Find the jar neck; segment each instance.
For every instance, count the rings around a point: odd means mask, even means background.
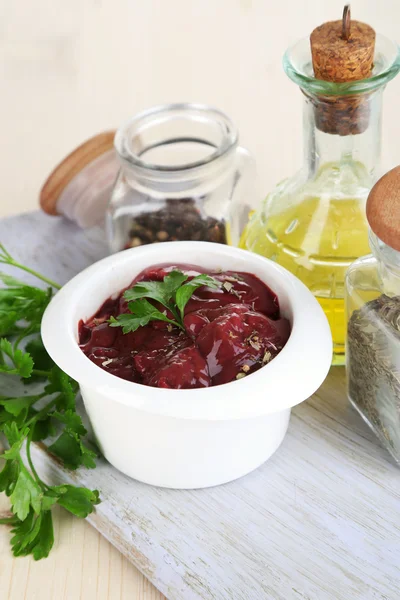
[[[384,243],[370,230],[369,235],[369,241],[372,252],[377,262],[379,275],[384,293],[390,296],[400,295],[400,253]]]
[[[365,181],[365,185],[369,186],[376,179],[379,172],[381,149],[381,119],[382,97],[383,87],[372,92],[350,96],[318,96],[304,92],[303,118],[304,134],[304,160],[310,178],[315,176],[325,168],[331,168],[340,173],[344,169]]]
[[[119,129],[115,138],[115,145],[124,176],[131,186],[144,192],[150,192],[154,196],[161,195],[179,198],[189,195],[202,195],[208,192],[208,187],[225,178],[233,170],[238,139],[237,131],[228,117],[223,113],[209,106],[190,104],[173,104],[153,108],[140,114]]]

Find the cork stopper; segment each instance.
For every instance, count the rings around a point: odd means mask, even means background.
[[[313,68],[316,79],[337,83],[347,83],[368,78],[372,73],[375,48],[375,32],[373,28],[362,22],[351,20],[350,5],[345,5],[342,20],[327,22],[313,30],[310,39]],[[342,96],[338,95],[324,96],[315,101],[317,127],[327,133],[346,135],[360,133],[368,127],[369,110],[368,103],[362,94]]]
[[[400,251],[400,165],[391,170],[378,180],[371,190],[368,197],[366,208],[367,219],[371,229],[380,240],[395,250]]]
[[[115,131],[108,131],[96,135],[86,141],[65,157],[54,169],[45,182],[40,192],[39,202],[43,211],[50,215],[62,215],[75,222],[82,227],[88,227],[98,224],[103,219],[109,197],[119,169],[119,165],[113,146]]]

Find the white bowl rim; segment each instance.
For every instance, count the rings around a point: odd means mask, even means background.
[[[46,310],[42,322],[41,333],[45,347],[56,364],[84,388],[93,390],[114,400],[143,411],[177,418],[214,420],[251,418],[291,408],[311,396],[323,382],[330,368],[332,356],[332,340],[327,319],[316,299],[302,282],[281,266],[259,255],[238,248],[207,242],[182,241],[153,244],[123,251],[109,256],[93,264],[71,279],[53,298]],[[132,269],[131,281],[145,266],[135,271],[134,263],[140,258],[144,260],[148,267],[159,264],[201,264],[201,259],[195,257],[212,256],[217,268],[220,256],[225,260],[245,259],[246,267],[242,271],[253,272],[255,266],[265,274],[264,282],[274,291],[274,282],[279,281],[287,290],[293,313],[293,322],[291,334],[285,347],[270,363],[248,377],[218,386],[185,390],[160,389],[124,380],[108,373],[89,360],[79,347],[75,335],[77,323],[73,315],[80,299],[102,281],[108,271]],[[124,288],[123,284],[115,293]]]

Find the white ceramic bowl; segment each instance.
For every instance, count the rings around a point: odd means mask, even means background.
[[[42,323],[42,336],[45,347],[58,366],[79,383],[84,403],[101,450],[108,461],[122,472],[134,478],[153,485],[175,488],[200,488],[224,483],[249,473],[272,455],[281,443],[287,430],[291,409],[314,393],[326,377],[332,359],[332,340],[326,317],[311,293],[298,279],[275,263],[255,254],[232,247],[203,242],[172,242],[145,246],[112,255],[94,264],[75,277],[58,292],[46,310]],[[236,270],[255,274],[277,294],[282,312],[293,324],[290,338],[280,354],[267,365],[245,378],[215,387],[186,390],[159,389],[123,380],[104,371],[89,360],[78,347],[78,322],[92,317],[107,298],[127,287],[137,274],[147,267],[162,263],[187,263],[210,269]]]

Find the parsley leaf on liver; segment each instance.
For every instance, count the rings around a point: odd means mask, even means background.
[[[180,324],[172,319],[170,319],[162,312],[145,299],[138,299],[127,304],[131,313],[125,313],[118,316],[117,318],[111,317],[109,323],[111,327],[123,327],[123,334],[136,331],[139,327],[147,325],[150,321],[157,320],[164,321],[177,326],[180,327]]]
[[[126,291],[123,296],[128,302],[129,313],[124,313],[110,318],[109,323],[111,327],[123,327],[123,334],[135,331],[140,327],[147,325],[150,321],[158,320],[167,322],[184,330],[183,322],[185,306],[198,287],[207,286],[215,290],[222,286],[221,282],[210,276],[203,274],[195,277],[188,281],[188,276],[179,270],[175,270],[166,275],[162,282],[152,281],[145,281],[137,283],[133,288]],[[145,298],[155,301],[165,307],[166,311],[162,311]],[[172,319],[168,318],[168,313],[172,315]]]

